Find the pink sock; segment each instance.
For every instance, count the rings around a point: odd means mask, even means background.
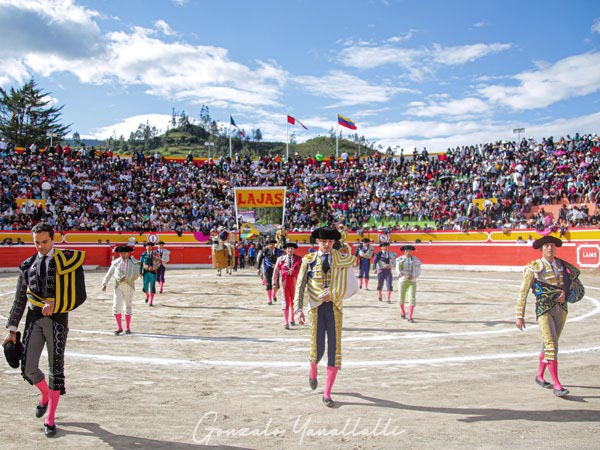
[[[359,287],[362,288],[363,284],[363,279],[361,278],[359,278]]]
[[[563,387],[558,378],[558,363],[556,359],[554,360],[548,360],[548,370],[551,376],[553,383],[554,389],[558,390],[562,390],[564,388]]]
[[[544,381],[544,375],[546,368],[548,364],[545,360],[545,355],[542,351],[539,356],[539,367],[537,375],[538,380],[543,381]]]
[[[285,323],[287,326],[289,323],[289,310],[287,308],[283,311]]]
[[[365,278],[364,283],[366,290],[368,287],[369,280],[367,279],[366,280]]]
[[[393,292],[389,291],[387,293],[387,298],[388,302],[391,302],[391,297],[392,293]]]
[[[41,394],[40,404],[45,406],[48,402],[49,398],[49,389],[46,381],[45,378],[44,379],[36,384],[34,385],[37,387]]]
[[[152,304],[153,304],[154,297],[155,295],[154,293],[150,293],[150,298],[149,303]]]
[[[55,415],[56,411],[60,398],[60,390],[49,390],[48,397],[49,395],[49,403],[48,414],[46,418],[45,423],[47,425],[53,426],[55,421]]]
[[[159,282],[160,290],[161,293],[163,290],[164,282],[160,281],[162,282]]]
[[[119,331],[122,330],[122,314],[115,314],[115,318],[117,323],[118,329]]]
[[[331,366],[327,366],[327,375],[326,384],[324,390],[324,397],[327,399],[331,399],[331,391],[337,375],[339,368]]]
[[[317,377],[317,364],[315,363],[310,363],[310,378],[312,379],[316,379]]]
[[[266,293],[267,291],[268,302],[270,303],[272,302],[273,292],[272,290],[267,290]]]
[[[400,305],[401,313],[402,315],[406,315],[405,310],[405,306],[402,302]]]
[[[132,317],[131,315],[127,315],[126,313],[125,317],[126,321],[126,329],[129,330],[130,330],[131,319]]]
[[[415,306],[411,306],[413,305],[409,306],[409,311],[408,318],[411,319],[412,319],[413,314]]]
[[[382,292],[380,289],[378,292],[378,299],[381,300],[382,298]]]

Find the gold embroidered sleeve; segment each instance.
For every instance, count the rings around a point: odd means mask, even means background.
[[[520,288],[516,308],[516,319],[524,318],[528,293],[535,278],[535,274],[531,266],[527,266],[524,271],[523,277]]]
[[[308,270],[309,264],[305,258],[303,258],[299,272],[296,287],[294,301],[294,313],[296,313],[303,310],[303,304],[305,291],[307,286],[308,276],[309,271]]]

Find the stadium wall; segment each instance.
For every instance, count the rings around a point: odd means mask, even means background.
[[[390,233],[391,250],[401,255],[400,247],[406,243],[417,243],[415,253],[423,262],[426,267],[460,270],[519,270],[530,261],[538,257],[540,252],[532,249],[530,245],[515,243],[518,236],[526,239],[530,234],[534,239],[540,237],[535,230],[522,230],[510,233],[494,230],[468,232]],[[127,243],[135,247],[134,255],[137,259],[144,250],[142,242],[163,240],[171,252],[169,266],[175,268],[211,268],[211,246],[207,243],[199,243],[197,233],[152,233],[148,234],[65,232],[55,234],[56,248],[75,248],[86,251],[86,267],[108,267],[113,256],[113,250],[116,245]],[[558,256],[575,264],[581,268],[600,269],[600,229],[579,229],[570,231],[563,237],[564,245],[560,250]],[[0,271],[15,271],[21,262],[35,252],[30,233],[26,231],[10,232],[0,232],[0,241],[10,236],[14,242],[18,236],[26,245],[0,246]],[[297,252],[301,256],[309,252],[310,233],[290,233],[288,238],[301,244]],[[361,240],[360,236],[350,232],[348,240],[352,245]],[[379,234],[375,233],[365,235],[377,243]]]

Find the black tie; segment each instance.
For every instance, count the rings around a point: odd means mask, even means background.
[[[328,254],[324,254],[323,257],[323,271],[326,275],[328,273],[330,269],[329,256]]]
[[[39,268],[39,272],[40,282],[42,282],[46,285],[47,269],[46,264],[46,260],[49,256],[43,256],[40,263]]]

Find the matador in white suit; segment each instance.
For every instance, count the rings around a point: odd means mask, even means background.
[[[133,248],[127,245],[115,247],[115,252],[121,255],[113,261],[102,281],[102,291],[106,291],[107,284],[114,275],[114,281],[113,314],[116,320],[118,327],[114,335],[119,335],[123,334],[122,319],[123,306],[125,306],[126,334],[131,334],[132,305],[135,292],[135,280],[140,277],[139,261],[132,256]]]

